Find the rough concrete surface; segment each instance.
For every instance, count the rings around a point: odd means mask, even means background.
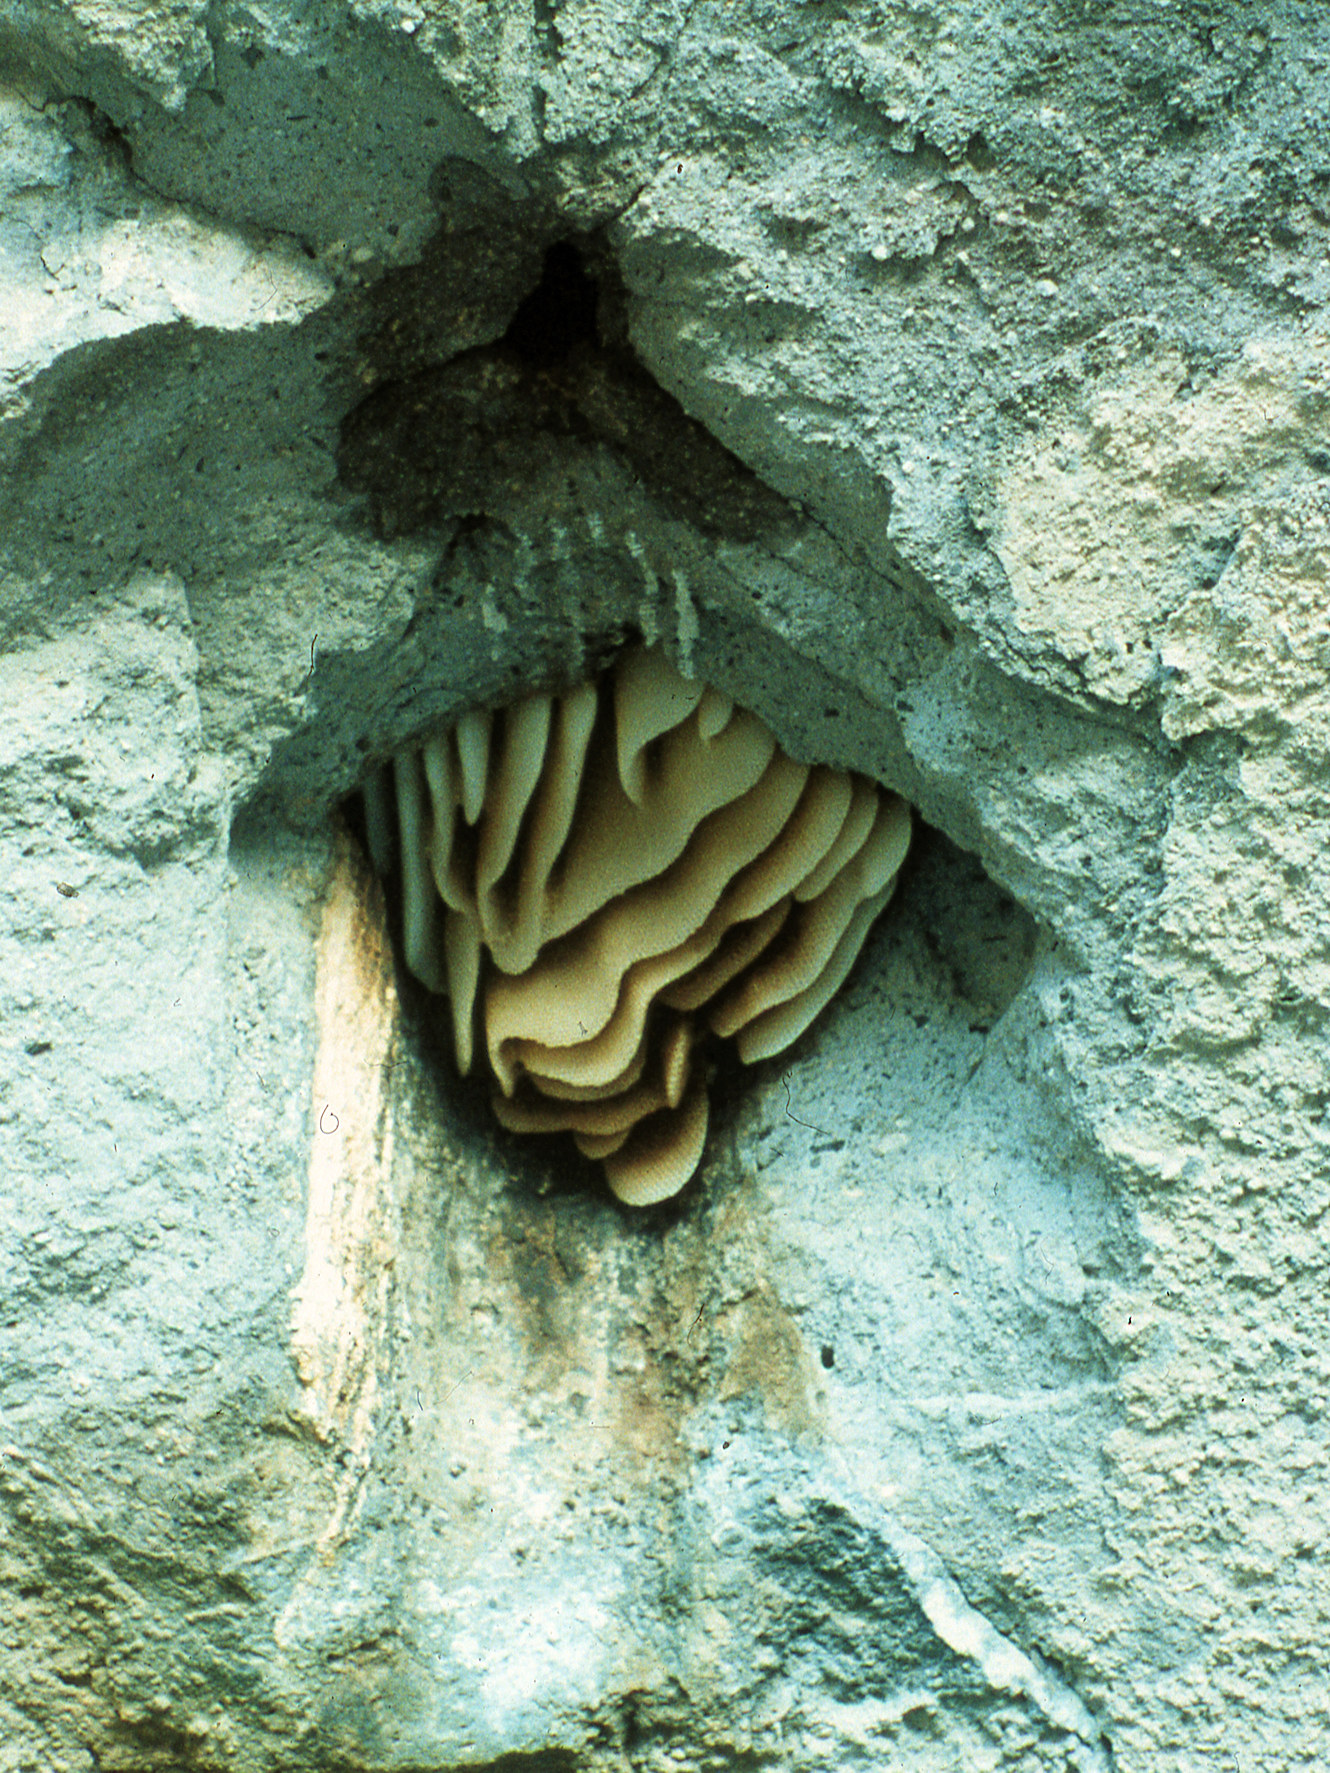
[[[0,1771],[660,1772],[685,1767],[1277,1772],[1330,1756],[1327,1246],[1330,369],[1330,17],[1311,5],[747,0],[0,0]],[[369,765],[436,721],[535,684],[572,681],[638,635],[764,714],[790,752],[872,772],[920,813],[905,881],[839,1001],[783,1059],[725,1080],[702,1174],[677,1204],[634,1214],[559,1145],[505,1138],[443,1060],[434,1008],[400,968],[353,796]]]

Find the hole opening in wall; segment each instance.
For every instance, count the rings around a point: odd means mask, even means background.
[[[385,373],[344,423],[340,464],[345,484],[367,493],[377,524],[387,535],[433,528],[443,531],[433,638],[427,605],[419,639],[448,655],[448,678],[493,686],[505,648],[489,638],[571,600],[551,629],[587,653],[575,636],[616,626],[620,610],[654,606],[653,623],[668,629],[671,604],[684,657],[724,602],[723,590],[694,598],[676,563],[690,551],[677,526],[757,548],[768,558],[753,567],[779,607],[787,566],[772,539],[803,520],[654,382],[631,352],[624,285],[605,234],[562,231],[549,220],[496,246],[489,266],[490,336],[424,362],[418,284],[369,338],[366,355]],[[857,869],[860,843],[875,856],[861,895],[847,889],[827,941],[784,997],[733,999],[757,977],[775,976],[828,888],[841,889],[840,861],[815,891],[793,877],[777,897],[789,902],[707,1003],[705,1040],[695,1032],[702,1010],[670,979],[651,995],[640,1044],[651,1056],[638,1071],[630,1046],[613,1047],[622,1067],[578,1070],[562,1054],[607,1035],[620,1011],[608,985],[588,1026],[561,1027],[560,1000],[578,1001],[593,962],[572,952],[575,936],[606,910],[602,900],[544,930],[535,948],[514,860],[530,850],[538,771],[517,791],[526,765],[498,766],[489,748],[575,745],[561,728],[568,694],[535,711],[517,690],[511,704],[460,712],[445,738],[430,733],[395,754],[388,775],[366,789],[378,806],[365,835],[382,873],[394,876],[389,853],[398,850],[398,946],[410,974],[435,996],[484,998],[487,1030],[494,996],[515,1001],[547,947],[550,1003],[531,1004],[493,1037],[454,1018],[451,1040],[463,1074],[482,1058],[496,1079],[499,1118],[531,1140],[561,1125],[622,1195],[644,1205],[673,1193],[693,1170],[707,1136],[698,1096],[729,1100],[727,1041],[755,1066],[799,1040],[841,985],[901,871],[908,845],[909,811],[874,783],[814,766],[827,796],[858,834],[847,852]],[[637,1106],[628,1150],[648,1128],[689,1121],[690,1162],[663,1152],[655,1180],[615,1181],[629,1099]],[[853,748],[833,670],[810,670],[796,745]],[[701,685],[685,716],[706,724],[699,755],[746,719],[775,741],[755,715],[733,713],[726,697]],[[809,772],[786,756],[788,805],[736,868],[753,867],[804,796]],[[465,250],[483,256],[483,229],[440,235],[438,269],[463,278]],[[499,838],[478,822],[491,777],[519,799]],[[544,892],[559,900],[572,841],[566,828],[542,859]],[[779,1006],[804,998],[813,1007],[779,1039],[751,1036],[757,1023],[780,1024]],[[627,948],[605,974],[621,986],[657,952]],[[882,569],[880,576],[908,607],[923,603],[913,575]],[[441,613],[445,605],[472,616],[465,663]],[[592,769],[589,779],[632,801],[627,776]],[[622,850],[650,846],[653,834],[624,817]],[[757,901],[729,922],[745,931],[774,908]],[[574,568],[607,587],[595,594],[568,587]],[[501,957],[494,936],[510,924],[524,933]],[[668,722],[642,741],[650,769]],[[631,897],[644,882],[630,872],[610,898]],[[693,931],[680,923],[662,952],[685,946]],[[425,860],[445,822],[447,857]],[[596,824],[578,788],[576,824]],[[687,977],[707,970],[709,949],[689,961]],[[733,797],[756,792],[766,761]],[[699,828],[721,808],[723,796],[697,813]],[[611,865],[598,854],[587,865],[593,876]],[[526,738],[511,739],[520,706]],[[567,571],[555,539],[568,539]]]
[[[627,649],[597,683],[476,713],[400,752],[368,791],[358,831],[387,882],[404,995],[435,1064],[445,1072],[489,1076],[492,1113],[529,1150],[535,1170],[558,1132],[556,1173],[586,1179],[583,1160],[604,1164],[612,1189],[632,1205],[653,1205],[678,1193],[742,1115],[740,1073],[766,1080],[807,1053],[890,899],[910,884],[908,809],[867,779],[792,761],[758,720],[640,646]],[[1019,986],[1019,968],[1000,981],[991,964],[984,988],[963,987],[974,1004],[972,1032],[984,1035]],[[577,709],[584,747],[570,786],[559,773]],[[702,798],[682,816],[672,798],[681,786]],[[824,1150],[843,1146],[844,1132],[818,1127]],[[919,841],[926,860],[947,840],[927,833]],[[535,763],[520,752],[539,728]],[[678,824],[656,852],[657,825]],[[707,746],[733,751],[708,766]],[[552,807],[565,822],[551,839]]]

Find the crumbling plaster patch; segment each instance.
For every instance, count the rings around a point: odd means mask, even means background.
[[[235,326],[288,325],[327,301],[331,286],[327,271],[304,257],[292,239],[218,227],[128,184],[94,119],[72,101],[54,116],[35,85],[15,85],[0,97],[0,164],[6,187],[0,229],[0,350],[3,354],[0,411],[19,405],[38,372],[92,337],[114,337],[153,325]]]
[[[1250,340],[1235,366],[1212,376],[1192,372],[1177,351],[1118,354],[1120,381],[1103,386],[1083,421],[1020,451],[998,477],[994,492],[995,547],[1007,573],[1016,630],[1037,646],[1049,644],[1078,666],[1087,691],[1118,704],[1167,696],[1166,731],[1174,738],[1203,729],[1200,721],[1173,712],[1188,695],[1173,679],[1194,675],[1212,685],[1219,665],[1215,640],[1205,638],[1207,671],[1195,662],[1197,601],[1229,603],[1272,522],[1278,530],[1298,521],[1289,505],[1317,507],[1316,483],[1323,477],[1327,421],[1326,338],[1306,326],[1289,335]],[[1242,649],[1262,646],[1266,679],[1305,647],[1309,615],[1291,586],[1292,608],[1265,616]],[[1231,708],[1208,724],[1232,729],[1251,724]],[[1299,720],[1301,698],[1282,684],[1276,698]],[[1301,583],[1314,581],[1317,563],[1301,559]],[[1307,660],[1316,685],[1324,682],[1323,660]],[[1235,631],[1223,637],[1229,655],[1239,642]]]

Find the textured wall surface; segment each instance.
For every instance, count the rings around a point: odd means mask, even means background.
[[[1330,334],[1330,22],[1302,6],[758,0],[0,0],[0,1773],[325,1770],[662,1773],[673,1767],[1279,1771],[1330,1755],[1324,1660],[1330,1589],[1328,1249]],[[430,1005],[400,968],[346,800],[373,760],[470,705],[578,676],[639,635],[764,715],[792,754],[871,772],[921,812],[904,883],[840,1000],[789,1054],[723,1085],[702,1173],[678,1203],[634,1214],[559,1145],[506,1138],[445,1066]]]

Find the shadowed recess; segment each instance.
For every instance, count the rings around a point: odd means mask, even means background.
[[[375,523],[385,535],[405,534],[459,517],[490,517],[501,511],[510,488],[536,485],[552,463],[591,462],[602,449],[624,462],[663,508],[709,532],[744,540],[789,532],[793,509],[702,426],[639,363],[628,340],[623,285],[603,239],[555,239],[537,261],[533,242],[525,239],[500,260],[468,231],[444,231],[427,254],[428,264],[386,279],[377,297],[382,311],[362,342],[362,372],[373,386],[343,421],[337,462],[345,485],[368,496]],[[483,315],[495,329],[489,340],[466,348],[461,341],[481,327]],[[455,290],[458,306],[448,325],[438,303]],[[454,346],[438,355],[438,338]]]

